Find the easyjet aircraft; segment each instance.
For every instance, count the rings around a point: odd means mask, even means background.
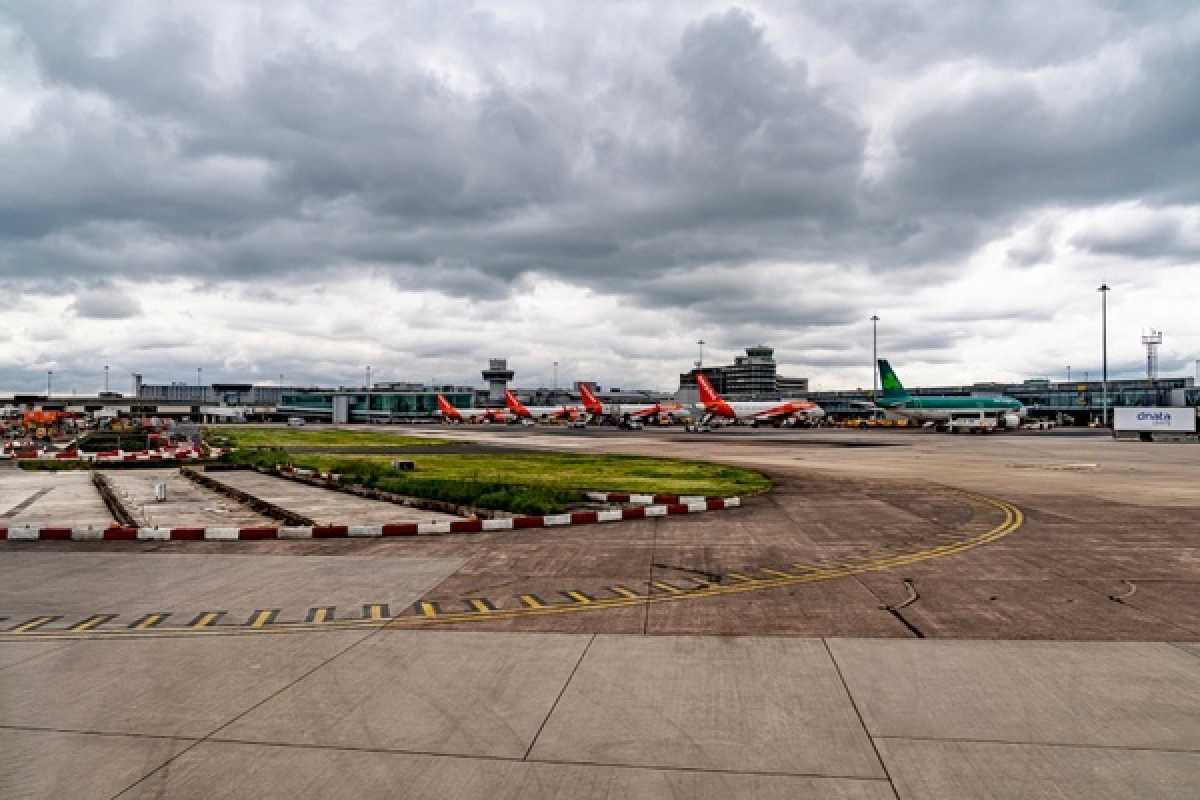
[[[727,424],[739,421],[748,421],[755,425],[763,423],[781,425],[785,421],[793,418],[800,421],[812,422],[825,416],[825,412],[815,403],[803,400],[785,400],[777,402],[729,402],[724,400],[713,388],[705,375],[697,374],[697,380],[700,402],[695,405],[699,408],[703,409],[705,413],[700,425],[705,426],[716,420],[721,420],[721,424]]]
[[[514,416],[518,418],[535,420],[542,419],[573,419],[581,413],[581,409],[570,406],[537,406],[527,407],[518,400],[511,390],[506,390],[505,396],[507,409]]]
[[[448,422],[464,423],[473,422],[496,423],[504,423],[508,421],[508,416],[503,409],[461,409],[450,404],[442,394],[438,392],[437,399],[439,412],[443,419]]]
[[[619,416],[622,420],[631,419],[645,421],[658,418],[665,414],[673,416],[689,416],[688,412],[682,405],[655,403],[644,406],[626,406],[616,405],[604,406],[588,386],[582,382],[579,386],[584,408],[590,418],[599,418],[607,416]]]

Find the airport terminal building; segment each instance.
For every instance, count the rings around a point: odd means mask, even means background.
[[[1104,384],[1100,381],[1051,381],[1047,379],[1031,379],[1018,383],[985,382],[968,385],[928,387],[905,387],[913,396],[932,395],[1004,395],[1018,400],[1025,405],[1031,417],[1054,420],[1063,425],[1086,425],[1101,420],[1105,403]],[[1133,379],[1109,380],[1107,386],[1107,406],[1110,410],[1119,407],[1200,406],[1200,391],[1192,377],[1185,378]],[[871,402],[871,390],[858,389],[850,391],[826,391],[809,393],[809,398],[823,407],[832,418],[870,415],[863,407]]]
[[[703,374],[718,393],[728,400],[767,401],[806,396],[808,389],[808,379],[779,376],[773,348],[763,345],[746,348],[746,354],[735,357],[734,364],[708,367],[700,366],[679,375],[679,389],[675,397],[678,402],[690,404],[697,402],[697,376]]]

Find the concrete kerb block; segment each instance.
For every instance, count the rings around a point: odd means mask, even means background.
[[[80,527],[71,529],[71,540],[76,541],[102,541],[104,538],[104,529],[100,528],[89,527]]]
[[[668,513],[667,507],[662,505],[657,505],[655,506],[647,506],[645,509],[645,517],[665,517]]]
[[[226,527],[222,528],[210,527],[205,529],[204,539],[211,541],[235,541],[239,539],[239,528],[232,528]]]
[[[137,533],[137,540],[163,541],[167,541],[171,539],[171,529],[167,528],[149,527],[139,527]]]
[[[352,538],[359,538],[382,537],[383,530],[381,525],[376,526],[348,526],[348,536]]]
[[[451,533],[450,522],[428,522],[417,524],[417,531],[418,535],[438,534],[446,534]]]
[[[32,527],[12,527],[8,529],[7,539],[11,541],[34,541],[40,539],[40,528]]]
[[[623,515],[621,510],[617,509],[618,510],[607,510],[597,512],[597,522],[601,523],[606,522],[617,522],[623,520]]]
[[[283,526],[279,528],[278,538],[283,539],[309,539],[313,538],[313,528],[306,526]]]
[[[482,520],[482,531],[513,530],[513,522],[511,518],[503,518],[501,519],[486,519]]]
[[[543,526],[548,527],[570,525],[571,523],[571,514],[560,514],[558,515],[543,515]]]
[[[687,506],[688,513],[695,513],[704,512],[708,510],[707,502],[702,498],[698,500],[693,499],[692,502],[683,503]],[[681,502],[684,500],[681,497]]]
[[[629,502],[636,505],[651,505],[654,501],[654,495],[634,494],[630,495]]]

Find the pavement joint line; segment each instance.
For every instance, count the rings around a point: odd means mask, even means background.
[[[827,638],[822,638],[821,643],[824,648],[837,677],[860,725],[863,734],[870,744],[880,769],[891,786],[895,795],[899,798],[899,793],[885,761],[871,732],[867,725],[857,702],[845,678],[840,665],[834,655]]]
[[[570,674],[568,675],[555,699],[531,740],[521,761],[527,761],[546,725],[554,713],[579,669],[596,638],[597,634],[593,633],[590,636]]]
[[[663,602],[674,602],[750,592],[833,579],[889,569],[939,557],[958,554],[998,540],[1019,529],[1025,520],[1021,509],[1006,501],[966,491],[958,491],[963,495],[1004,512],[1004,521],[988,530],[950,544],[882,558],[856,565],[843,564],[801,574],[779,573],[788,577],[750,578],[739,582],[704,586],[689,590],[597,599],[575,589],[562,592],[571,602],[545,604],[541,607],[524,607],[497,609],[486,614],[487,619],[506,619],[618,608]],[[338,620],[317,624],[306,622],[252,625],[264,611],[257,612],[246,626],[228,626],[196,628],[160,628],[155,632],[160,635],[232,635],[244,633],[279,633],[385,627],[395,629],[431,624],[437,625],[467,623],[485,618],[479,611],[443,612],[436,601],[419,601],[420,615],[404,614],[382,619]],[[74,632],[67,630],[35,630],[49,622],[44,622],[32,629],[0,631],[0,640],[67,639],[130,635],[139,632],[119,629]],[[742,573],[731,573],[727,576],[737,579]]]
[[[1077,749],[1096,749],[1105,750],[1191,754],[1200,754],[1200,747],[1190,749],[1184,748],[1173,748],[1070,742],[1057,742],[1034,740],[986,739],[974,738],[909,736],[887,735],[880,734],[871,737],[876,740],[903,740],[927,742],[994,744],[1010,746],[1029,746]]]

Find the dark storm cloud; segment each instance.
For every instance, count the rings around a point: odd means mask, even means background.
[[[19,138],[6,142],[0,158],[18,177],[1,196],[0,234],[10,238],[0,268],[13,274],[125,274],[257,277],[363,264],[395,268],[402,283],[491,296],[531,269],[611,290],[627,275],[797,250],[794,229],[812,236],[803,249],[820,252],[825,228],[851,220],[865,132],[849,112],[835,109],[809,81],[804,63],[780,58],[751,14],[732,9],[686,26],[649,95],[608,96],[595,121],[572,93],[491,81],[480,93],[464,94],[428,71],[298,39],[273,48],[229,86],[214,86],[214,40],[195,20],[153,18],[112,45],[102,46],[104,28],[129,22],[102,4],[71,15],[25,3],[10,14],[44,81],[58,89]],[[632,114],[634,129],[618,131],[604,122],[612,114]]]

